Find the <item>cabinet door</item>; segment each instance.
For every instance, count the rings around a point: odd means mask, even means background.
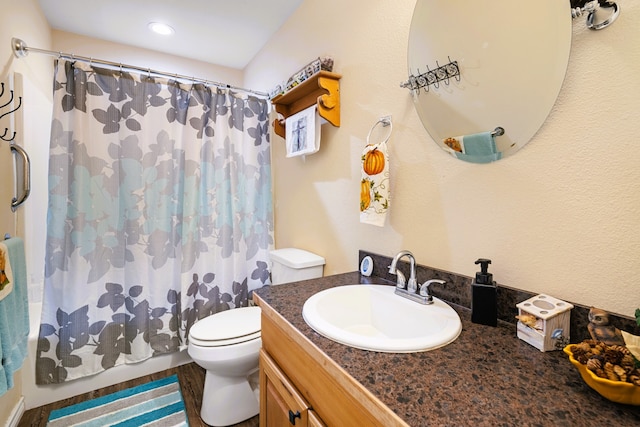
[[[301,396],[289,380],[264,350],[260,350],[260,427],[281,427],[291,425],[304,427],[308,425],[308,420],[309,406],[305,399]]]
[[[308,427],[327,427],[313,410],[309,410],[308,413]]]

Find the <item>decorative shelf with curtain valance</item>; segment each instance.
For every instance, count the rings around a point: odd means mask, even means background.
[[[339,128],[340,124],[340,94],[339,81],[342,76],[333,72],[321,71],[312,76],[289,91],[273,98],[271,102],[275,106],[276,112],[284,117],[276,119],[273,123],[275,133],[285,139],[285,122],[286,118],[311,106],[317,104],[319,115],[333,125]]]

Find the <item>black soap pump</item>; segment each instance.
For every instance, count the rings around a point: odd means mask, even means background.
[[[474,262],[481,265],[481,271],[476,273],[475,279],[472,284],[471,319],[473,323],[483,324],[490,326],[497,326],[497,290],[496,283],[493,279],[493,275],[488,272],[488,265],[491,264],[491,260],[481,258]]]

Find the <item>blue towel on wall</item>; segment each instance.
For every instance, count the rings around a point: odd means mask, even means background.
[[[464,149],[464,153],[456,153],[457,157],[469,162],[478,163],[487,163],[501,159],[501,153],[497,151],[495,140],[490,131],[481,133],[466,135],[463,137]]]
[[[1,359],[0,372],[0,396],[13,387],[13,375],[22,366],[27,354],[27,343],[29,331],[29,320],[26,265],[23,240],[19,238],[12,238],[1,242],[6,246],[14,278],[13,291],[0,301],[0,355]]]

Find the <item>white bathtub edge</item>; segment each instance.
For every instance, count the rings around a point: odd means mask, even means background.
[[[14,407],[5,425],[8,427],[17,427],[25,411],[25,400],[24,396],[21,396],[17,403]]]

